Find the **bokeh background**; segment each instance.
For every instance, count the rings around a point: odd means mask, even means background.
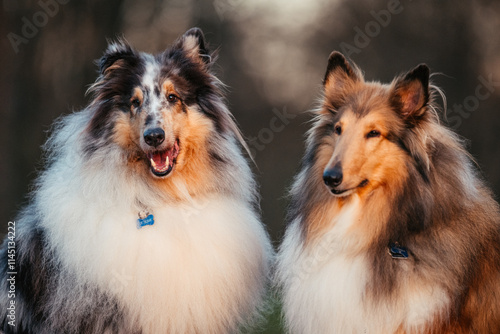
[[[257,178],[261,186],[263,218],[276,244],[284,230],[283,216],[287,201],[286,193],[304,150],[304,137],[310,116],[305,112],[315,106],[329,53],[333,50],[343,51],[364,70],[367,79],[388,82],[397,74],[408,70],[421,62],[427,63],[433,72],[440,72],[433,80],[446,92],[448,124],[469,140],[469,149],[481,167],[481,171],[496,194],[500,194],[500,41],[500,1],[342,0],[207,0],[110,0],[106,1],[48,0],[2,0],[0,15],[0,178],[0,235],[5,234],[7,224],[26,201],[26,196],[41,164],[41,145],[46,140],[51,123],[58,116],[84,107],[89,101],[84,93],[97,76],[94,60],[100,57],[109,40],[122,35],[139,50],[155,53],[163,50],[187,29],[194,26],[202,28],[211,46],[220,49],[216,73],[228,86],[228,103],[255,154]],[[268,332],[275,333],[281,331],[270,324]]]

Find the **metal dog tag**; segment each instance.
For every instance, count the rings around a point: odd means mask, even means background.
[[[142,213],[143,212],[139,213],[139,218],[137,221],[137,228],[139,229],[145,226],[154,224],[154,217],[152,214]]]
[[[407,259],[408,257],[408,251],[406,247],[399,245],[399,243],[395,242],[397,243],[391,243],[388,248],[389,253],[393,259]]]

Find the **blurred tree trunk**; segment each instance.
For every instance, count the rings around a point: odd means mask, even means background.
[[[0,234],[5,233],[7,222],[13,220],[25,197],[35,176],[34,167],[40,161],[41,153],[40,146],[46,139],[46,133],[55,118],[85,104],[84,94],[87,86],[96,78],[93,61],[100,56],[106,45],[106,37],[114,37],[122,23],[121,10],[123,0],[100,1],[94,0],[89,1],[45,0],[36,1],[4,0],[0,14],[0,28],[1,42],[0,63],[2,67],[0,73],[0,98],[2,102],[0,129],[0,174],[2,178],[0,194]]]

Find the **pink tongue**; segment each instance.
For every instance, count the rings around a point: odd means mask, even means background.
[[[152,155],[152,160],[154,161],[156,169],[165,169],[167,166],[167,158],[168,154],[166,150],[165,152],[159,152]]]

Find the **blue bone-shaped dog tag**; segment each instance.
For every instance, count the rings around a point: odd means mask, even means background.
[[[143,227],[143,226],[152,225],[154,224],[154,218],[152,214],[149,214],[147,217],[142,219],[140,217],[137,221],[137,228],[139,229]]]
[[[397,243],[391,243],[389,246],[389,252],[392,257],[392,258],[399,259],[407,259],[408,257],[408,251],[406,247],[402,246],[401,246]]]

